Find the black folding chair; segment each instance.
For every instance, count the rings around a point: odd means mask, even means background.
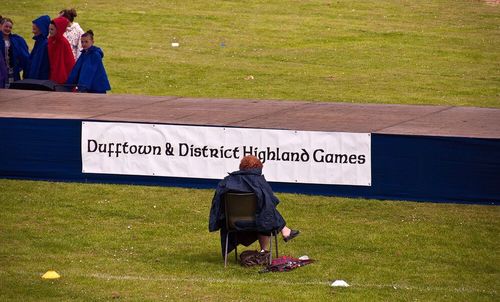
[[[225,244],[224,263],[225,267],[227,266],[228,244],[229,238],[229,234],[234,232],[236,237],[238,233],[238,225],[245,225],[245,231],[257,231],[255,223],[256,221],[257,197],[255,193],[243,192],[229,192],[224,195],[226,226],[227,231]],[[278,257],[278,247],[277,232],[272,232],[271,234],[269,260],[270,264],[272,260],[272,237],[274,236],[276,248],[276,257]],[[235,245],[235,256],[236,262],[238,261],[237,244]]]

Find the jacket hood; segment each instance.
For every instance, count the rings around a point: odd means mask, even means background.
[[[56,35],[54,35],[58,38],[62,38],[64,34],[69,23],[69,20],[63,17],[58,17],[52,20],[57,30]]]
[[[96,53],[102,57],[100,58],[104,58],[104,52],[98,47],[93,45],[87,49],[82,49],[82,54],[87,54]]]
[[[49,27],[51,20],[49,16],[47,15],[43,15],[32,21],[32,23],[36,25],[39,29],[41,31],[41,35],[46,38],[47,38],[49,31]]]
[[[104,54],[101,48],[94,46],[92,46],[86,50],[83,49],[82,51],[83,53],[88,52],[90,55],[90,53],[94,53],[94,52],[100,55],[101,58],[105,57],[104,56]]]
[[[253,168],[251,169],[241,170],[235,171],[229,174],[232,175],[261,175],[262,173],[262,168]]]

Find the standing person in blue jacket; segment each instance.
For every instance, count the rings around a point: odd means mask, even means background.
[[[6,81],[8,77],[8,74],[5,62],[4,57],[0,55],[0,88],[5,88]]]
[[[94,46],[94,35],[92,30],[89,30],[81,36],[81,42],[83,50],[71,72],[67,81],[67,84],[72,84],[77,86],[76,91],[94,93],[104,93],[111,89],[105,69],[102,60],[104,53],[99,47]]]
[[[51,20],[48,15],[44,15],[32,21],[32,31],[34,35],[33,38],[35,41],[34,47],[31,52],[29,59],[30,59],[29,70],[25,78],[44,80],[49,79],[50,63],[49,65],[48,48],[47,49],[48,39],[49,27]]]
[[[8,74],[4,56],[0,55],[0,88],[5,88],[5,84],[8,77]],[[0,32],[3,22],[3,18],[0,14]]]
[[[20,73],[22,70],[25,74],[29,67],[29,52],[27,43],[22,37],[16,34],[12,34],[13,22],[10,18],[5,18],[1,20],[1,27],[2,37],[0,40],[0,55],[3,56],[7,70],[7,78],[5,84],[5,88],[8,88],[13,82],[21,79]]]

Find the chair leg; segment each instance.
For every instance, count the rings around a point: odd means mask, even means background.
[[[225,247],[224,260],[224,267],[228,266],[227,265],[227,261],[228,247],[228,241],[229,237],[228,239],[229,232],[227,232],[226,235]]]
[[[235,262],[238,263],[238,258],[237,245],[235,247]]]
[[[277,255],[279,255],[278,250],[278,240],[277,236],[278,236],[277,234],[279,233],[275,232],[274,235],[275,242],[276,258],[280,257]]]
[[[275,232],[271,232],[271,235],[269,243],[269,265],[271,265],[272,261],[272,241],[273,233]]]

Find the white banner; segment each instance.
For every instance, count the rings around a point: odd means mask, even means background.
[[[268,181],[294,183],[331,184],[371,186],[371,138],[369,133],[351,133],[238,128],[173,125],[99,122],[82,122],[82,133],[81,148],[83,173],[123,174],[214,179],[222,179],[229,172],[237,170],[242,157],[249,154],[259,157],[264,163],[263,173]]]

